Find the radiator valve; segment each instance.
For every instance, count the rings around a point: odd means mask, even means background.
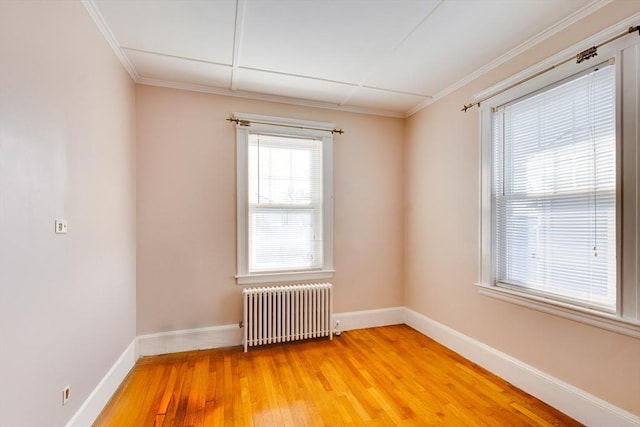
[[[341,321],[340,320],[336,320],[335,322],[334,335],[339,336],[340,336],[341,333],[340,326]]]

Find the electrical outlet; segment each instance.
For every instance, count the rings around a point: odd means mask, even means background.
[[[67,233],[67,221],[64,219],[55,219],[55,233],[58,234],[63,234]]]
[[[70,397],[70,386],[67,386],[63,389],[62,394],[62,405],[66,405]]]

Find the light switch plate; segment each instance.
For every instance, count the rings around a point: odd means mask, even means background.
[[[64,219],[55,219],[55,233],[58,234],[66,234],[67,232],[67,221]]]

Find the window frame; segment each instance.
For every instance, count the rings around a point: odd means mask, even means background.
[[[333,132],[336,124],[241,113],[233,113],[233,118],[238,120],[236,127],[236,189],[237,261],[236,280],[239,285],[248,284],[326,279],[333,277],[333,199]],[[322,203],[323,263],[321,268],[259,272],[249,272],[249,249],[248,244],[249,230],[249,159],[248,155],[249,135],[257,133],[272,134],[293,137],[312,138],[322,140]]]
[[[568,56],[567,51],[577,52],[581,47],[573,47],[498,84],[477,95],[478,100],[491,93],[499,93],[480,104],[480,162],[479,269],[478,287],[481,294],[541,311],[635,337],[640,337],[640,273],[640,239],[637,234],[640,217],[636,190],[640,188],[640,170],[638,162],[638,148],[634,135],[638,126],[637,120],[638,114],[637,107],[630,99],[640,96],[640,86],[632,79],[640,73],[637,64],[631,77],[623,73],[623,50],[632,47],[640,60],[640,42],[632,37],[626,37],[599,48],[597,57],[579,64],[573,61],[534,78],[527,78],[557,62],[559,58]],[[616,146],[617,266],[618,283],[615,313],[597,310],[560,299],[554,299],[526,291],[522,288],[496,283],[494,233],[492,126],[492,113],[495,108],[584,72],[608,60],[615,62],[616,82]],[[626,24],[621,24],[604,32],[614,32]],[[607,35],[599,34],[600,41],[605,40]],[[526,80],[521,84],[513,86],[519,80]],[[636,238],[628,239],[629,235]]]

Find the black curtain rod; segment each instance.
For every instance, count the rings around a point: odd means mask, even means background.
[[[236,123],[237,125],[244,126],[249,126],[253,123],[260,124],[272,125],[282,127],[301,129],[315,130],[322,131],[328,131],[328,129],[318,128],[303,126],[290,125],[277,123],[257,121],[242,120],[235,118],[231,117],[226,119],[227,121]],[[345,132],[341,129],[335,129],[329,130],[333,134],[342,134]]]
[[[601,43],[596,46],[592,47],[549,67],[538,72],[513,84],[479,100],[469,104],[465,104],[460,111],[466,112],[469,109],[475,106],[480,106],[481,103],[492,97],[505,92],[521,84],[533,79],[554,69],[566,63],[575,59],[577,64],[594,57],[597,56],[597,49],[622,37],[637,31],[640,37],[640,25],[635,26],[631,26],[628,30]]]

